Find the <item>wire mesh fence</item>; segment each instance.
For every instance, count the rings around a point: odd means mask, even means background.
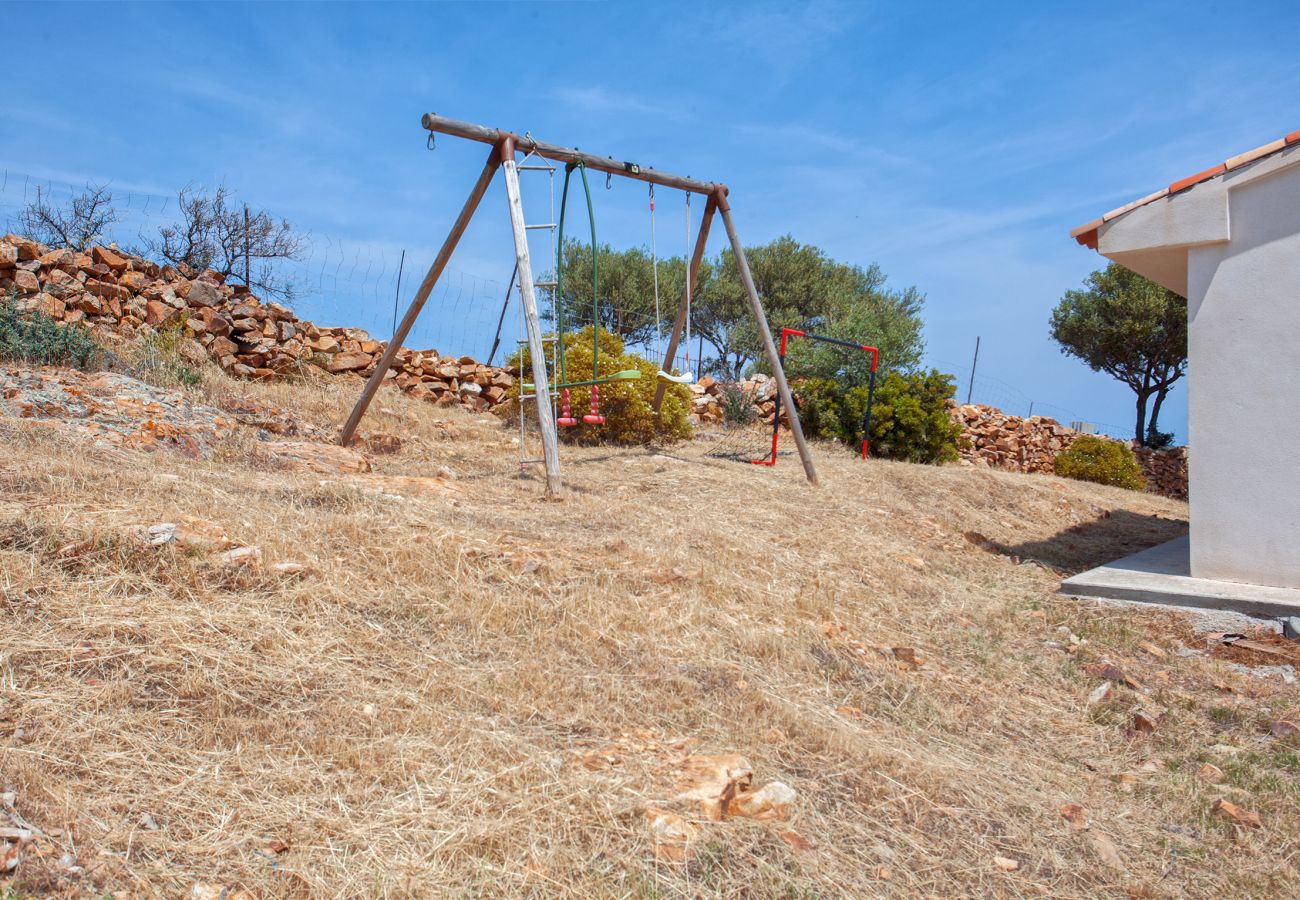
[[[1062,424],[1081,423],[1087,428],[1093,428],[1098,433],[1124,439],[1132,438],[1132,425],[1122,425],[1100,421],[1090,416],[1076,404],[1066,405],[1055,403],[1032,395],[1019,386],[1008,381],[977,371],[972,382],[969,363],[961,364],[948,360],[926,359],[926,366],[953,374],[957,386],[955,397],[958,403],[974,403],[994,407],[1009,415],[1025,417],[1042,416],[1053,418]]]
[[[305,232],[300,258],[274,261],[275,276],[294,288],[293,306],[298,314],[319,324],[360,328],[381,339],[388,339],[433,260],[437,247],[408,247],[329,234]],[[412,347],[501,364],[515,351],[524,336],[518,284],[512,285],[513,247],[502,247],[500,276],[490,277],[454,268],[446,268],[405,343]],[[1132,427],[1101,421],[1076,406],[1038,398],[1014,382],[978,371],[972,382],[969,363],[927,358],[926,364],[955,375],[957,401],[986,404],[1018,416],[1045,415],[1067,424],[1084,421],[1101,433],[1127,438]],[[145,256],[149,240],[157,238],[159,229],[181,221],[178,196],[116,188],[109,185],[117,218],[102,239]],[[88,187],[86,183],[46,178],[11,169],[0,169],[0,222],[5,232],[21,232],[21,212],[39,197],[52,206],[66,206]],[[642,311],[602,304],[602,327],[613,318],[643,337],[628,343],[627,349],[662,364],[683,284],[661,284],[665,302],[660,321]],[[694,331],[663,368],[698,376],[712,371],[720,356]],[[553,234],[530,232],[536,278],[542,283],[552,278]],[[555,312],[549,291],[543,288],[536,292],[544,327],[554,327]],[[566,330],[591,325],[592,311],[584,309],[566,312]],[[535,204],[540,216],[547,215],[543,193]]]
[[[300,316],[322,324],[363,328],[377,338],[387,339],[435,256],[436,248],[410,248],[328,234],[303,232],[303,248],[299,258],[276,260],[271,264],[277,280],[293,286],[292,304]],[[452,268],[446,270],[406,343],[411,346],[436,348],[443,352],[487,358],[506,286],[512,255],[506,252],[504,276],[492,278]],[[149,240],[156,240],[160,228],[175,225],[182,219],[177,196],[116,189],[110,185],[116,219],[101,239],[147,257]],[[0,221],[5,232],[22,232],[21,212],[39,198],[54,207],[64,207],[86,189],[86,184],[40,178],[11,170],[0,170]]]

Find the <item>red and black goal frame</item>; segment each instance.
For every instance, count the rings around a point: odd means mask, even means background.
[[[782,328],[779,357],[783,373],[788,339],[792,337],[798,337],[869,353],[871,358],[868,382],[868,399],[863,421],[864,434],[861,452],[861,458],[865,460],[869,453],[869,447],[875,379],[880,351],[875,347],[791,328]],[[779,437],[781,406],[780,392],[775,396],[775,404],[771,452],[768,458],[750,460],[751,464],[773,466],[776,462]],[[791,413],[797,416],[797,410]]]

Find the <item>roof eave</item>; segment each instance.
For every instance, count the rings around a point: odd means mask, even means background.
[[[1099,218],[1071,230],[1070,234],[1079,244],[1094,250],[1098,248],[1099,228],[1115,219],[1143,206],[1185,191],[1198,184],[1264,158],[1300,142],[1300,129],[1269,143],[1233,157],[1215,166],[1174,182],[1167,187],[1108,212]]]

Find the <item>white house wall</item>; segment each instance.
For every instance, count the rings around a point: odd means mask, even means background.
[[[1253,178],[1228,190],[1231,240],[1226,243],[1188,249],[1189,340],[1189,402],[1191,538],[1191,574],[1196,577],[1300,589],[1300,397],[1300,164],[1261,178]]]
[[[1186,296],[1189,302],[1189,494],[1191,521],[1191,573],[1193,577],[1300,589],[1300,144],[1129,212],[1100,226],[1097,246],[1100,253]]]

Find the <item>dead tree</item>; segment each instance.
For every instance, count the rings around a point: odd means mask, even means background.
[[[180,222],[159,228],[157,239],[145,239],[150,253],[172,264],[189,266],[197,270],[212,269],[226,279],[244,283],[256,294],[288,301],[294,297],[295,287],[292,281],[280,275],[276,261],[301,259],[306,243],[287,220],[277,220],[265,211],[250,212],[248,206],[232,204],[226,187],[222,186],[209,195],[187,187],[179,192]]]
[[[71,198],[66,206],[54,206],[38,185],[36,200],[18,213],[20,226],[27,237],[54,248],[65,248],[83,252],[100,241],[105,233],[117,220],[117,213],[112,204],[113,198],[106,185],[87,184],[83,192]]]

